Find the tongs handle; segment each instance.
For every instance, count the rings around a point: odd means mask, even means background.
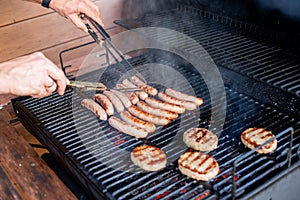
[[[82,16],[87,19],[99,32],[105,40],[110,40],[111,38],[109,34],[107,33],[103,27],[91,18],[88,16],[86,15]],[[90,28],[91,27],[87,24],[86,24],[88,28],[89,30]]]

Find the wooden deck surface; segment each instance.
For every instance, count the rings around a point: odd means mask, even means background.
[[[38,155],[24,138],[22,134],[18,133],[15,128],[8,123],[11,116],[5,109],[1,109],[0,112],[0,175],[1,182],[0,187],[0,199],[6,200],[21,199],[27,200],[54,199],[77,199],[73,194]]]

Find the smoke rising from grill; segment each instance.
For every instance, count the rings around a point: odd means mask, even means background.
[[[259,5],[267,9],[274,10],[278,10],[283,13],[283,14],[293,18],[294,19],[300,20],[300,11],[299,13],[300,7],[300,1],[294,0],[267,0],[269,1],[263,0],[258,0]]]

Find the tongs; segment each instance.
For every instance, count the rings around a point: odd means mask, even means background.
[[[104,91],[111,90],[108,88],[103,83],[95,82],[77,81],[74,81],[70,80],[70,82],[69,86],[74,87],[80,89],[82,89],[86,91]],[[112,90],[115,90],[123,92],[137,92],[142,90],[139,88],[115,88]]]
[[[90,17],[83,14],[82,13],[81,17],[84,21],[85,19],[85,24],[88,30],[88,32],[95,41],[98,44],[102,46],[103,45],[110,54],[115,60],[117,62],[119,62],[117,58],[112,51],[113,51],[121,58],[122,62],[132,69],[133,69],[133,67],[124,57],[117,49],[113,44],[112,44],[110,35],[105,31],[103,27],[91,18]],[[94,82],[74,81],[70,81],[70,82],[69,86],[78,88],[79,89],[83,89],[87,91],[92,90],[97,91],[101,91],[110,90],[102,83]],[[138,88],[131,88],[113,89],[118,91],[127,92],[131,92],[142,91],[141,89],[137,87]],[[98,32],[100,33],[103,38],[101,41],[97,33]],[[103,40],[109,44],[110,48],[107,47],[106,44],[107,43],[103,44]],[[97,32],[92,29],[92,25],[97,31]]]

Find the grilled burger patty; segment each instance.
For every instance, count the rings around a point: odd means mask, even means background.
[[[165,153],[159,148],[153,146],[145,145],[141,145],[143,146],[139,146],[134,149],[131,154],[131,159],[134,164],[140,167],[145,170],[150,171],[156,171],[161,169],[165,167],[167,163],[167,157]]]
[[[200,152],[187,152],[183,154],[179,157],[178,164],[180,172],[194,179],[198,180],[207,181],[217,175],[219,171],[219,166],[216,160],[212,157],[206,154],[204,154]]]
[[[261,145],[267,141],[268,140],[275,137],[272,133],[271,131],[268,131],[263,128],[249,128],[242,132],[241,136],[241,140],[245,146],[250,147],[248,148],[253,149]],[[261,148],[257,150],[258,153],[265,154],[269,153],[273,151],[277,148],[277,141],[276,139],[265,145]]]
[[[204,151],[210,151],[217,148],[218,142],[218,137],[212,132],[204,128],[191,128],[184,132],[183,136],[183,140],[186,145],[191,148],[195,150]]]

